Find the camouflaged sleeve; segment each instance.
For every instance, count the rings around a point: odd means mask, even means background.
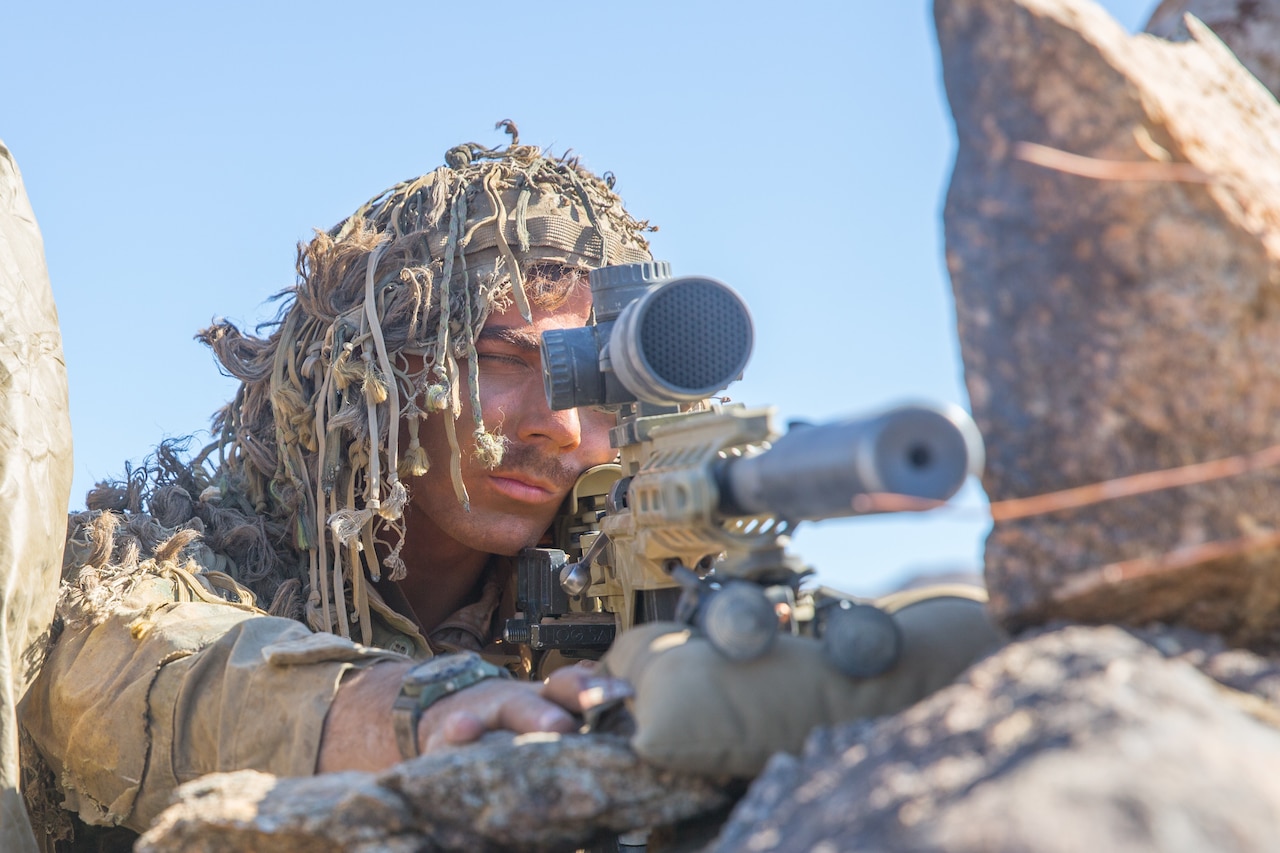
[[[65,793],[65,805],[89,824],[118,824],[141,830],[166,806],[175,786],[209,772],[255,769],[287,777],[314,773],[324,718],[344,672],[351,667],[397,656],[365,648],[338,637],[314,634],[298,621],[262,615],[247,608],[204,602],[174,602],[171,585],[157,577],[142,584],[121,606],[94,627],[67,632],[59,639],[33,689],[22,721],[51,765]]]

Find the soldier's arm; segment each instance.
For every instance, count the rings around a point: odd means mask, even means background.
[[[23,708],[22,721],[63,785],[68,806],[89,824],[120,824],[141,830],[165,807],[175,786],[207,773],[249,768],[286,776],[309,775],[315,770],[325,716],[346,671],[397,656],[366,649],[332,635],[314,634],[301,623],[227,605],[202,602],[174,603],[172,587],[157,577],[141,583],[133,595],[93,627],[68,628],[54,646]]]
[[[67,629],[54,646],[23,708],[23,723],[63,784],[68,806],[88,823],[144,829],[165,806],[177,785],[211,772],[256,769],[284,777],[338,769],[381,769],[401,760],[390,715],[404,672],[413,664],[402,656],[360,646],[335,635],[314,633],[300,623],[229,605],[201,602],[175,602],[172,582],[146,575],[130,597],[94,626]],[[569,668],[545,685],[496,680],[478,683],[429,707],[419,723],[419,741],[426,750],[472,741],[488,730],[569,731],[577,725],[570,714],[625,689],[615,681],[602,681],[583,668]]]

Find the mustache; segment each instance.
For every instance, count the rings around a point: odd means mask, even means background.
[[[566,465],[560,460],[541,452],[532,446],[512,442],[508,439],[504,439],[504,449],[501,464],[494,470],[499,473],[523,473],[535,478],[547,481],[556,486],[563,488],[569,488],[573,486],[581,472],[575,468]]]

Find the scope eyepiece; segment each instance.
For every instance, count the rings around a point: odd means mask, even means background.
[[[540,350],[543,372],[544,389],[549,407],[556,411],[621,401],[609,401],[606,378],[599,368],[599,346],[594,325],[580,328],[551,330],[541,333]]]

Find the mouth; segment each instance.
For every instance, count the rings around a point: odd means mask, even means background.
[[[489,474],[489,482],[496,491],[507,497],[520,502],[543,504],[551,500],[559,500],[560,492],[547,482],[524,474],[509,472]]]

